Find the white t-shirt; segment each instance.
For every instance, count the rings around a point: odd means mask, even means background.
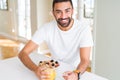
[[[52,21],[46,24],[39,28],[33,36],[32,39],[32,41],[39,45],[40,44],[45,41],[47,44],[53,57],[57,59],[65,62],[69,64],[76,65],[77,67],[77,65],[80,61],[80,48],[83,47],[88,47],[93,45],[93,43],[90,27],[77,20],[74,20],[74,22],[73,26],[70,30],[66,31],[62,31],[57,25],[57,22],[56,21]]]

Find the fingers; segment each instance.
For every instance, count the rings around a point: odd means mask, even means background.
[[[68,71],[63,73],[63,78],[66,80],[68,80],[68,76],[73,72]]]
[[[66,72],[65,73],[64,71],[63,76],[68,76],[72,74],[74,72],[68,71]]]
[[[50,73],[45,71],[46,70],[42,71],[41,70],[40,76],[40,80],[49,80],[50,78]]]
[[[66,80],[78,80],[78,78],[77,74],[71,71],[68,71],[63,74],[63,78]]]
[[[35,72],[37,76],[40,80],[46,80],[50,78],[49,73],[50,72],[46,72],[46,67],[38,67],[37,71]]]
[[[43,66],[46,65],[48,67],[53,68],[57,68],[59,65],[58,61],[53,60],[50,60],[46,61],[41,61],[39,62],[39,66]]]
[[[60,65],[59,64],[57,61],[51,60],[47,60],[49,61],[40,61],[38,67],[39,65],[38,73],[39,75],[37,76],[41,79],[39,80],[54,80],[54,79],[56,75],[55,68],[56,68]]]

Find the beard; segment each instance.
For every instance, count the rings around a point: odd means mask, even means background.
[[[67,18],[61,18],[57,19],[57,23],[62,27],[68,27],[72,19],[69,17]]]

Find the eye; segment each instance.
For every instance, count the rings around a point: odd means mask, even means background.
[[[71,12],[68,10],[66,10],[66,12]]]
[[[69,9],[66,9],[65,12],[68,13],[72,10]]]
[[[56,14],[61,14],[61,11],[56,11]]]

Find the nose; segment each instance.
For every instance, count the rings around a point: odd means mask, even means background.
[[[62,19],[63,17],[63,19],[67,17],[66,13],[64,12],[62,12],[61,17]]]

